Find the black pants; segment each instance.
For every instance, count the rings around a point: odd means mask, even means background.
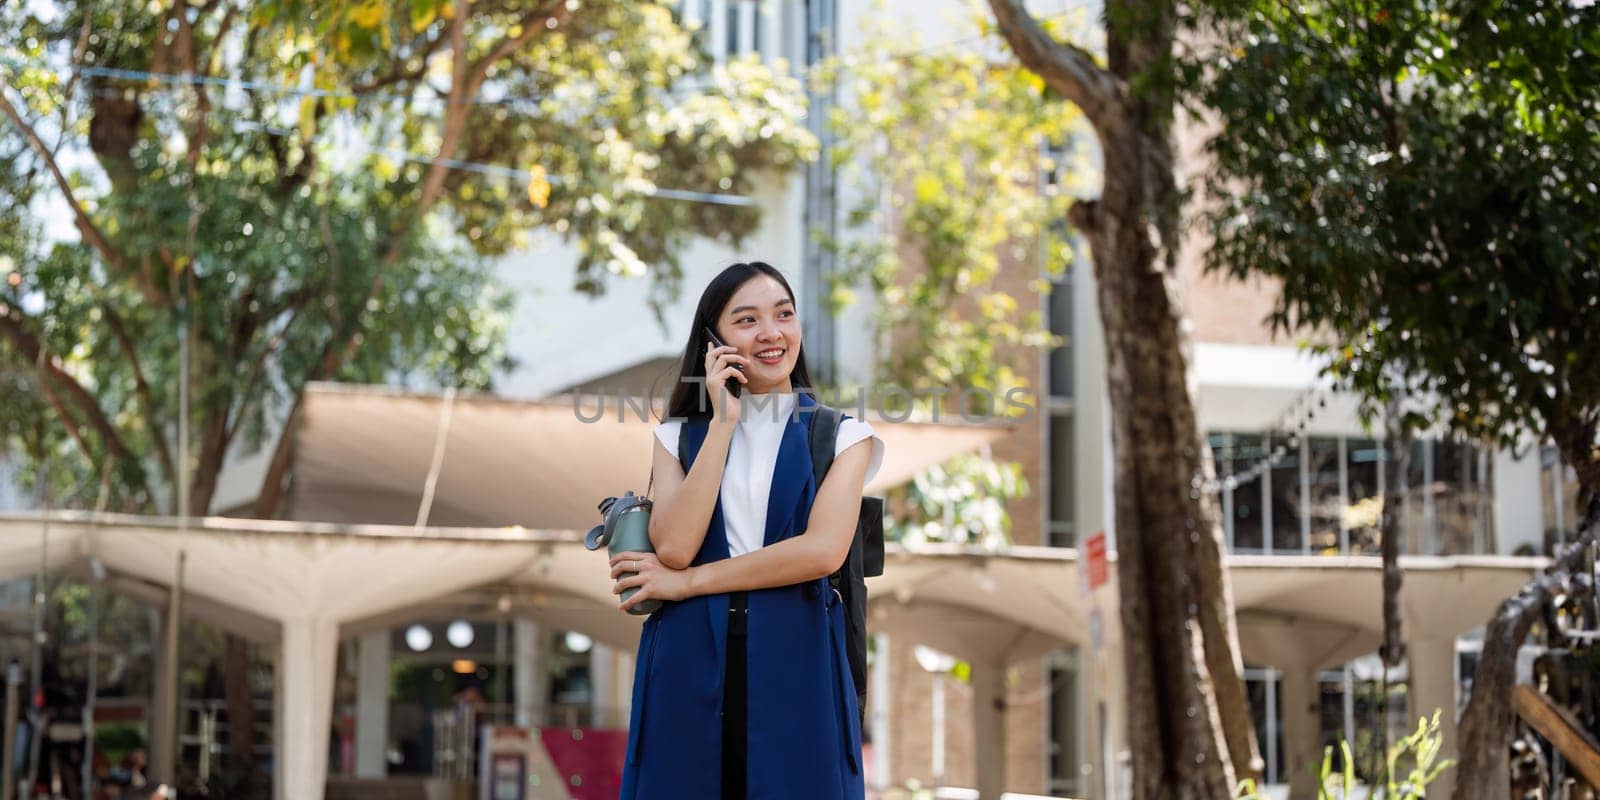
[[[723,741],[722,764],[722,800],[745,800],[747,777],[747,650],[747,594],[743,592],[730,593],[722,726]]]

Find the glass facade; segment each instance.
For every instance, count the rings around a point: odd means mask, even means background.
[[[1074,287],[1071,278],[1078,265],[1069,265],[1057,276],[1043,269],[1041,277],[1050,283],[1050,293],[1042,299],[1042,312],[1049,325],[1049,332],[1059,337],[1062,343],[1048,352],[1040,363],[1043,374],[1040,383],[1046,387],[1047,395],[1041,411],[1046,414],[1044,456],[1048,494],[1045,500],[1044,545],[1073,548],[1077,541],[1075,444],[1073,326]]]
[[[1080,754],[1078,727],[1080,720],[1079,685],[1080,670],[1078,649],[1072,648],[1056,652],[1047,658],[1045,678],[1049,694],[1048,737],[1047,751],[1048,763],[1048,790],[1054,794],[1076,794],[1081,791]],[[1092,724],[1092,716],[1086,716],[1083,724]]]
[[[1367,656],[1334,669],[1322,671],[1317,678],[1317,711],[1319,749],[1333,747],[1333,773],[1342,772],[1344,764],[1340,741],[1350,742],[1353,766],[1358,779],[1366,783],[1381,774],[1383,742],[1377,732],[1386,731],[1387,741],[1391,744],[1409,732],[1406,728],[1406,689],[1402,670],[1394,670],[1387,685],[1376,657]],[[1287,784],[1295,771],[1321,766],[1291,763],[1284,736],[1283,672],[1271,668],[1246,667],[1244,675],[1257,741],[1265,765],[1264,778],[1267,784]]]
[[[1574,538],[1582,516],[1578,503],[1578,483],[1575,471],[1562,461],[1559,451],[1554,445],[1546,444],[1540,450],[1541,475],[1540,490],[1543,512],[1544,549],[1546,553],[1554,552],[1554,545],[1570,541]]]
[[[1071,277],[1080,264],[1069,264],[1055,276],[1047,269],[1041,252],[1040,278],[1049,283],[1050,293],[1041,299],[1041,312],[1051,331],[1062,343],[1041,356],[1041,381],[1046,395],[1038,412],[1045,415],[1042,427],[1044,477],[1043,545],[1072,548],[1077,545],[1076,436],[1073,325],[1074,288]],[[1046,787],[1051,794],[1075,796],[1083,792],[1081,726],[1096,725],[1094,704],[1085,710],[1080,701],[1080,649],[1067,647],[1045,658],[1046,722]],[[1042,148],[1041,159],[1046,164],[1063,163],[1064,145]],[[1048,190],[1059,178],[1048,170],[1040,176],[1041,188]],[[1051,235],[1068,236],[1064,229],[1055,229]]]
[[[1269,458],[1276,444],[1259,433],[1216,431],[1207,434],[1219,479],[1224,479],[1219,499],[1230,551],[1244,553],[1380,555],[1381,551],[1381,520],[1386,497],[1399,501],[1406,553],[1433,555],[1496,553],[1492,492],[1493,452],[1485,446],[1446,438],[1415,441],[1402,486],[1388,487],[1385,482],[1395,482],[1392,452],[1382,441],[1367,437],[1308,436],[1249,481],[1227,482],[1227,477],[1251,473],[1251,468]],[[1576,491],[1556,486],[1561,473],[1547,468],[1544,489],[1553,499],[1558,491]],[[1547,507],[1545,528],[1553,530],[1558,521]]]
[[[1045,543],[1050,546],[1071,547],[1076,545],[1074,504],[1075,496],[1074,441],[1075,429],[1074,420],[1070,412],[1052,412],[1049,418],[1048,440],[1050,457],[1049,510]]]

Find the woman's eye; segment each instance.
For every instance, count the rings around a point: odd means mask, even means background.
[[[753,317],[743,317],[736,321],[739,323],[752,322],[754,321]]]
[[[780,316],[785,317],[789,317],[794,316],[794,311],[785,311],[780,313]]]

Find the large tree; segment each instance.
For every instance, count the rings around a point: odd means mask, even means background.
[[[1229,584],[1223,565],[1223,536],[1216,504],[1206,488],[1209,471],[1189,389],[1183,312],[1175,296],[1180,194],[1174,178],[1175,36],[1178,25],[1177,5],[1167,0],[1113,0],[1106,4],[1106,60],[1056,36],[1028,13],[1022,0],[990,0],[1000,28],[1019,59],[1059,95],[1079,107],[1101,145],[1104,183],[1098,198],[1073,203],[1067,217],[1087,241],[1093,260],[1108,361],[1108,394],[1112,416],[1114,510],[1134,798],[1229,798],[1239,780],[1259,770],[1246,696]]]
[[[1049,291],[1047,276],[1060,276],[1069,265],[1073,248],[1059,229],[1064,210],[1092,174],[1080,142],[1082,116],[1044,87],[1041,79],[1014,61],[1001,62],[970,48],[928,47],[887,16],[863,21],[860,43],[843,63],[829,63],[818,78],[851,100],[851,109],[835,109],[829,122],[837,137],[831,150],[850,199],[844,233],[831,243],[841,260],[829,277],[836,308],[854,301],[853,287],[866,284],[880,300],[874,311],[877,330],[890,355],[878,364],[878,380],[915,391],[977,389],[996,393],[1003,413],[1004,391],[1024,384],[1018,366],[1063,343],[1047,330],[1035,295]],[[979,38],[987,19],[973,11],[970,36]],[[1045,153],[1060,150],[1064,164],[1047,164]],[[1058,179],[1041,192],[1041,172],[1053,173]]]
[[[1407,425],[1435,425],[1514,449],[1549,439],[1578,475],[1585,514],[1576,545],[1562,552],[1557,567],[1505,602],[1490,621],[1461,730],[1457,799],[1502,798],[1516,652],[1571,572],[1588,573],[1582,542],[1591,541],[1600,507],[1600,372],[1593,364],[1594,344],[1600,337],[1600,12],[1583,4],[1551,1],[1331,0],[1306,5],[1232,0],[1211,6],[1234,49],[1196,68],[1198,99],[1221,126],[1208,148],[1214,163],[1211,266],[1237,275],[1270,276],[1281,286],[1273,319],[1279,327],[1321,330],[1332,374],[1380,407],[1406,398]]]
[[[175,424],[178,318],[186,314],[195,364],[191,512],[209,510],[219,468],[242,435],[268,437],[276,455],[255,512],[274,515],[284,486],[282,416],[294,416],[304,383],[320,379],[386,380],[398,371],[449,384],[484,386],[496,367],[499,319],[486,261],[523,245],[531,229],[545,228],[577,240],[581,253],[576,289],[599,293],[611,277],[653,275],[659,302],[677,289],[677,251],[695,235],[736,238],[753,230],[758,211],[738,201],[765,169],[789,166],[813,151],[797,86],[754,63],[702,70],[692,41],[662,6],[616,2],[243,3],[130,2],[61,3],[49,19],[9,6],[0,22],[18,33],[6,42],[0,147],[12,155],[4,179],[7,284],[0,324],[7,359],[41,371],[43,392],[88,469],[114,464],[118,507],[167,508],[176,483]],[[46,217],[59,210],[71,215],[71,235],[45,230]],[[709,197],[693,202],[655,195],[665,189],[703,190]]]
[[[299,2],[88,0],[0,5],[0,301],[0,360],[11,366],[6,379],[34,399],[4,407],[9,450],[27,476],[47,475],[57,505],[172,512],[186,493],[189,513],[210,513],[223,466],[243,450],[260,447],[270,461],[252,513],[275,516],[287,485],[290,435],[308,382],[330,379],[487,387],[500,365],[507,298],[491,281],[490,261],[523,246],[535,228],[572,239],[581,251],[575,289],[598,293],[615,277],[648,277],[657,307],[678,290],[678,250],[696,235],[735,240],[755,229],[759,211],[742,200],[762,177],[813,155],[799,85],[754,61],[710,68],[664,5],[606,0],[451,0]],[[190,452],[179,452],[180,348],[190,350]]]

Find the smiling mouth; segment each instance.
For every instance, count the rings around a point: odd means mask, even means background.
[[[786,349],[777,348],[761,351],[753,355],[756,359],[765,363],[778,363],[786,353]]]

